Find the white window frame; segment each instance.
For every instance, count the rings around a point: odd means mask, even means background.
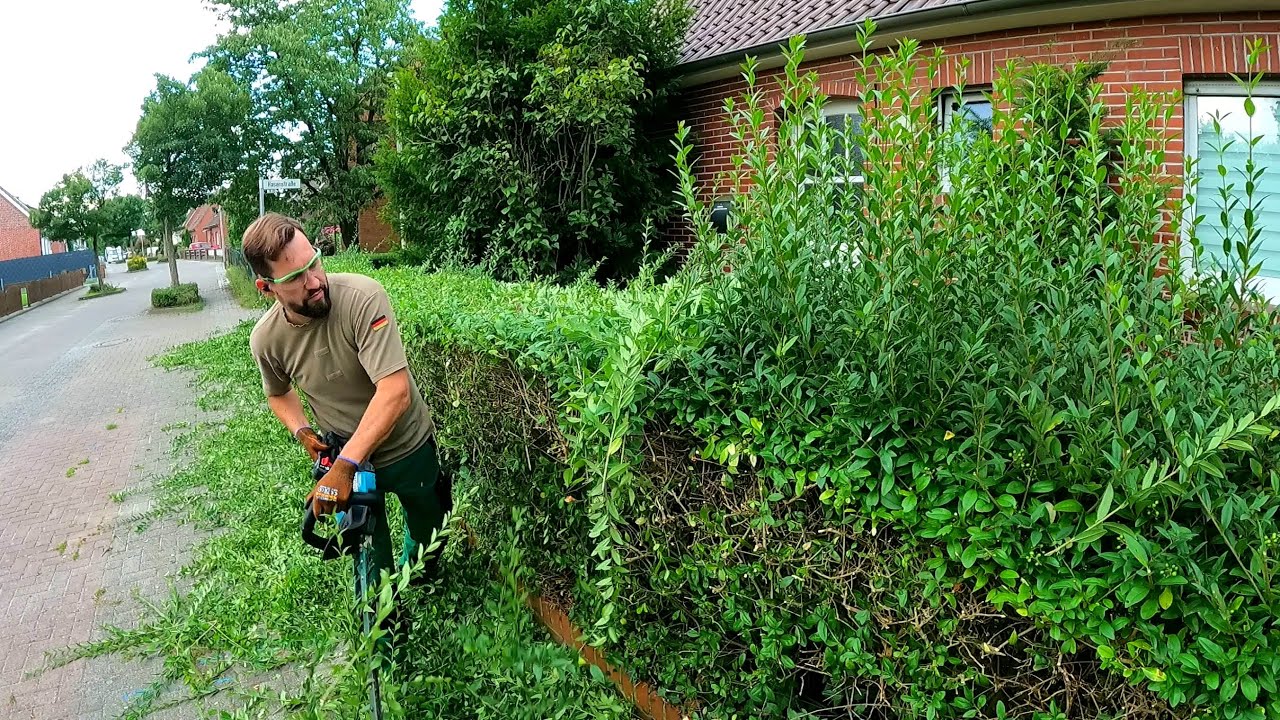
[[[984,86],[977,86],[984,89],[957,92],[955,88],[944,88],[938,94],[937,101],[937,119],[939,131],[945,133],[954,119],[956,112],[950,108],[951,103],[958,98],[960,104],[964,105],[974,102],[982,102],[994,105],[994,101],[990,96],[991,88]],[[950,192],[950,169],[942,165],[940,169],[940,181],[942,193]]]
[[[829,99],[823,104],[822,111],[824,119],[837,116],[857,115],[861,126],[862,116],[861,109],[862,101],[855,98],[842,97]],[[857,175],[844,175],[833,178],[833,182],[840,184],[850,183],[859,185],[865,183],[865,175],[859,174]],[[845,148],[846,156],[851,150],[846,144]],[[806,184],[813,182],[813,179],[806,179]]]
[[[989,95],[990,89],[974,90],[967,90],[958,93],[954,88],[944,88],[938,95],[938,106],[939,128],[945,131],[955,115],[955,111],[950,108],[950,102],[958,97],[959,101],[962,105],[977,102],[995,104]]]
[[[1234,80],[1199,80],[1184,82],[1183,101],[1183,160],[1191,158],[1200,159],[1198,142],[1199,128],[1198,97],[1203,96],[1228,97],[1244,99],[1245,93]],[[1199,215],[1198,207],[1201,193],[1196,192],[1196,203],[1184,215],[1179,234],[1180,261],[1184,278],[1194,279],[1194,272],[1190,260],[1194,251],[1190,243],[1190,236],[1195,217]],[[1259,277],[1254,280],[1254,287],[1273,303],[1280,301],[1280,277]],[[1280,98],[1280,81],[1264,80],[1254,90],[1251,95],[1256,98]],[[1193,190],[1191,173],[1184,173],[1184,198],[1189,196]],[[1280,168],[1274,168],[1268,172],[1280,172]]]

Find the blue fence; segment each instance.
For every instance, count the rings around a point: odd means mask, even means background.
[[[9,285],[28,282],[51,277],[65,272],[84,269],[89,277],[96,277],[97,265],[94,254],[90,249],[77,251],[10,260],[0,262],[0,290]]]

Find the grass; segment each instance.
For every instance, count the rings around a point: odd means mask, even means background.
[[[75,475],[76,471],[76,467],[72,467],[67,469],[65,476],[69,478]]]
[[[255,286],[253,278],[248,270],[239,266],[230,266],[227,270],[227,277],[231,294],[240,306],[248,309],[267,308],[272,303],[261,294]]]
[[[130,700],[124,716],[140,718],[163,709],[176,692],[181,701],[219,697],[227,720],[273,715],[309,719],[364,716],[364,673],[372,661],[371,640],[356,628],[350,590],[351,559],[324,562],[302,542],[298,530],[301,500],[310,488],[308,458],[265,406],[256,367],[247,351],[248,321],[227,335],[182,347],[159,359],[162,366],[191,368],[198,373],[201,407],[225,411],[225,423],[194,424],[174,438],[175,447],[188,450],[190,464],[158,484],[154,508],[138,526],[142,532],[159,517],[171,516],[207,531],[179,573],[190,585],[146,606],[139,623],[132,627],[106,627],[102,639],[67,649],[54,658],[55,667],[80,658],[113,655],[123,659],[162,658],[162,667],[149,686]],[[522,565],[516,549],[500,557],[501,582],[496,581],[491,558],[450,542],[441,564],[446,578],[423,588],[385,589],[414,620],[408,633],[397,640],[404,662],[384,675],[389,700],[387,718],[427,717],[458,718],[631,717],[607,679],[579,668],[576,655],[552,641],[536,626],[515,589]],[[248,681],[276,670],[294,681],[269,688]],[[466,514],[466,497],[459,493],[456,512]]]
[[[119,426],[115,423],[110,423],[105,426],[108,431],[117,429]]]
[[[124,288],[104,283],[101,290],[95,285],[91,286],[87,292],[78,299],[83,300],[92,299],[116,294],[127,291]]]

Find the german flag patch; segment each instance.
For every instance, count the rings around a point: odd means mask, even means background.
[[[371,322],[370,327],[373,331],[379,331],[386,327],[390,323],[385,315],[381,315]]]

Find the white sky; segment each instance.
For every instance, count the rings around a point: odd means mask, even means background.
[[[122,165],[128,160],[123,151],[135,128],[143,99],[154,87],[154,73],[163,73],[185,80],[195,68],[189,57],[212,43],[221,29],[212,10],[201,0],[0,0],[0,186],[32,206],[64,175],[101,157]],[[417,19],[429,26],[435,25],[445,0],[410,0]],[[135,191],[131,176],[127,176],[124,191]]]

